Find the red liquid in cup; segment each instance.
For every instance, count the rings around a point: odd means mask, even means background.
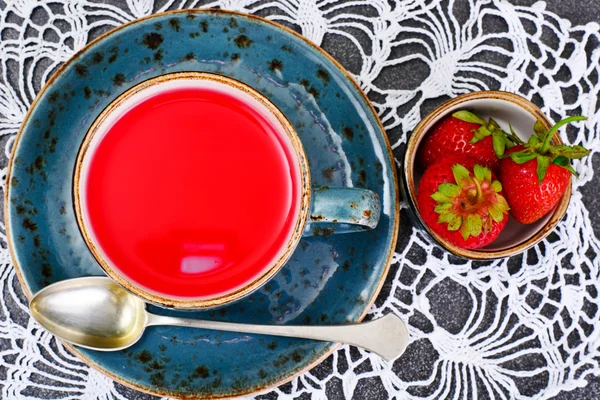
[[[232,89],[220,90],[198,87],[168,89],[142,101],[124,114],[112,125],[96,147],[85,156],[90,158],[84,190],[84,208],[94,240],[108,262],[134,283],[158,294],[179,298],[201,298],[222,294],[245,286],[276,261],[292,234],[299,208],[300,177],[294,151],[282,128],[265,116],[265,111],[232,94]]]

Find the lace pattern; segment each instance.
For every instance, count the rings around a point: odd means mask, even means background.
[[[235,0],[209,1],[167,0],[157,1],[135,0],[98,2],[81,0],[56,1],[0,0],[0,142],[5,149],[0,165],[4,181],[9,153],[17,130],[38,91],[56,69],[76,51],[98,35],[127,21],[167,9],[214,6],[260,15],[289,26],[341,58],[373,102],[387,130],[397,158],[402,152],[408,135],[424,114],[444,99],[467,92],[488,89],[504,90],[521,94],[535,102],[554,120],[573,114],[587,115],[589,120],[567,129],[568,141],[592,149],[593,155],[573,164],[580,177],[573,184],[573,194],[567,217],[544,242],[519,257],[486,263],[461,261],[439,250],[412,228],[404,211],[398,247],[385,288],[371,311],[372,317],[394,311],[410,324],[411,344],[405,355],[391,365],[361,350],[344,345],[319,367],[259,398],[341,398],[464,399],[489,398],[546,399],[562,391],[586,385],[588,374],[600,375],[600,344],[599,303],[600,243],[593,230],[583,188],[594,180],[593,158],[600,149],[599,111],[600,27],[595,22],[578,27],[546,10],[543,1],[526,8],[503,1],[341,0]],[[119,399],[144,398],[82,364],[29,317],[25,299],[21,292],[7,247],[4,223],[0,228],[0,281],[3,299],[0,308],[0,399]]]

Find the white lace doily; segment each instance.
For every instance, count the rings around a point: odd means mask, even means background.
[[[6,159],[20,124],[39,89],[56,68],[90,40],[109,29],[139,17],[172,8],[219,7],[262,15],[297,29],[308,38],[341,57],[372,100],[390,136],[398,158],[409,133],[427,111],[443,99],[474,90],[497,89],[520,93],[534,101],[555,120],[570,113],[588,115],[588,121],[568,130],[568,140],[592,149],[593,155],[574,164],[578,173],[567,217],[547,240],[522,256],[489,263],[462,262],[433,247],[428,240],[412,230],[404,212],[398,252],[385,288],[371,313],[376,316],[391,310],[410,323],[411,344],[404,356],[391,365],[361,350],[344,346],[320,366],[290,383],[258,398],[365,399],[383,398],[410,399],[459,399],[482,398],[547,399],[561,391],[586,385],[586,375],[600,375],[600,343],[599,302],[600,242],[594,233],[586,204],[582,188],[594,179],[592,159],[599,150],[600,30],[598,23],[576,26],[547,11],[542,1],[530,7],[514,6],[504,1],[340,0],[231,0],[215,1],[165,0],[159,1],[0,0],[0,139],[4,149],[2,176],[6,174]],[[27,308],[12,266],[2,224],[0,258],[0,280],[3,296],[0,315],[0,399],[135,399],[147,397],[128,390],[79,362],[28,316]],[[338,47],[328,49],[328,43],[339,43]]]

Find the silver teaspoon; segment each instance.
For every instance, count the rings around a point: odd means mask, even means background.
[[[250,333],[348,343],[371,351],[390,361],[400,356],[408,346],[408,334],[405,324],[397,317],[391,314],[366,323],[326,326],[256,325],[203,320],[156,315],[147,311],[144,301],[127,291],[107,277],[87,277],[60,281],[39,291],[30,301],[30,309],[35,319],[49,331],[67,342],[90,349],[104,351],[114,351],[124,349],[136,343],[141,337],[147,326],[160,325],[182,326],[215,330]]]

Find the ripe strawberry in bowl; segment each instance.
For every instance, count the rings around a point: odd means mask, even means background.
[[[506,147],[514,144],[511,140],[510,136],[506,135],[495,120],[489,117],[488,122],[474,113],[466,110],[460,110],[442,119],[427,135],[421,144],[417,156],[417,161],[425,169],[447,156],[468,156],[495,171],[498,167],[501,157],[504,153]]]
[[[511,215],[519,222],[523,224],[530,224],[539,220],[555,207],[571,183],[571,174],[577,176],[569,160],[583,158],[591,152],[581,146],[556,145],[551,143],[552,136],[564,125],[576,121],[585,120],[581,115],[564,119],[548,130],[538,124],[534,125],[534,133],[530,137],[527,143],[522,143],[509,149],[503,157],[500,163],[500,177],[505,186],[507,199],[512,208]]]
[[[488,245],[496,239],[507,223],[509,206],[502,194],[502,186],[490,169],[479,164],[475,159],[466,157],[449,157],[429,167],[421,177],[418,190],[418,209],[425,224],[442,239],[458,247],[468,249],[475,249]]]

